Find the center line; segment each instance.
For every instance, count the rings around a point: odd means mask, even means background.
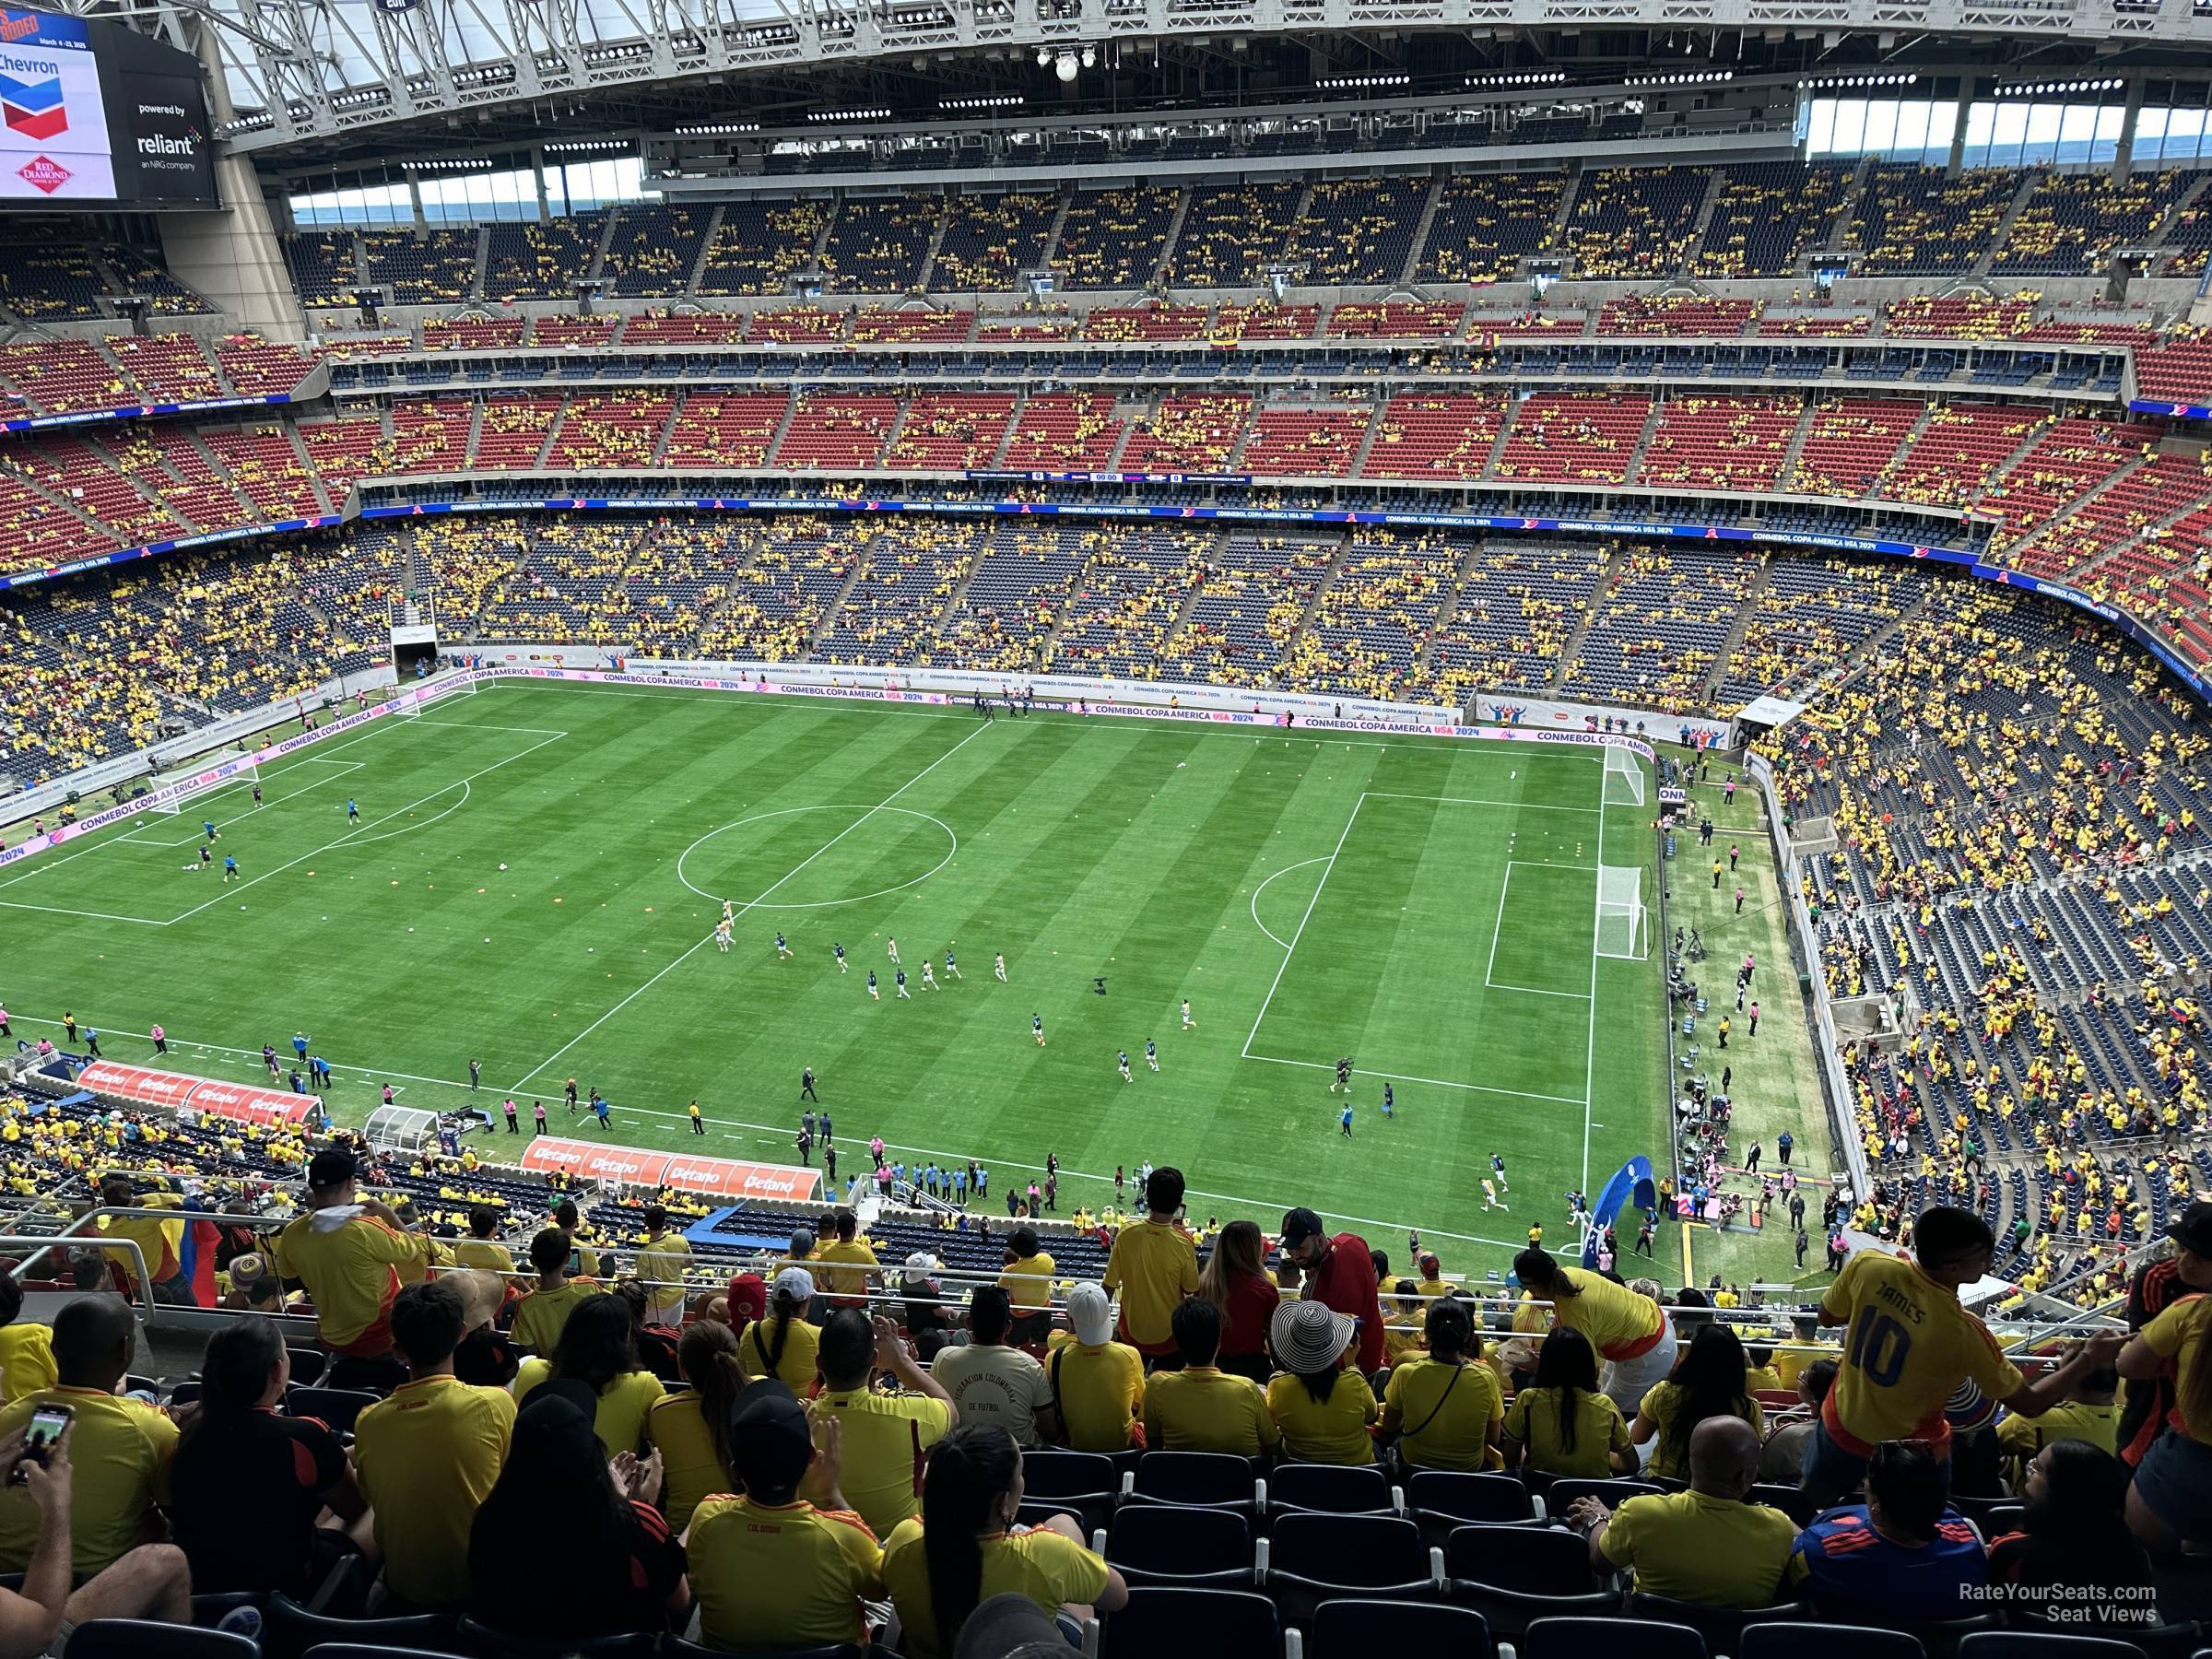
[[[734,912],[739,917],[771,898],[776,891],[940,766],[988,726],[980,724],[927,766],[766,888]],[[506,1093],[521,1092],[530,1081],[545,1072],[571,1049],[712,940],[713,935],[710,932],[584,1029],[547,1059],[507,1088]]]

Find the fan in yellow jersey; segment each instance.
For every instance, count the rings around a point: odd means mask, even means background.
[[[1538,1302],[1550,1302],[1556,1326],[1582,1331],[1602,1360],[1600,1388],[1627,1416],[1634,1413],[1646,1392],[1671,1373],[1677,1356],[1676,1335],[1655,1301],[1589,1270],[1562,1265],[1541,1248],[1532,1247],[1515,1256],[1514,1270],[1525,1292]]]
[[[2022,1417],[2037,1417],[2061,1399],[2088,1370],[2111,1364],[2123,1341],[2117,1333],[2100,1334],[2032,1383],[1999,1349],[1982,1321],[1959,1304],[1959,1289],[1985,1276],[1994,1257],[1994,1237],[1979,1217],[1950,1206],[1934,1206],[1917,1218],[1912,1258],[1863,1250],[1852,1256],[1821,1301],[1819,1323],[1846,1328],[1844,1356],[1806,1451],[1802,1480],[1808,1503],[1825,1508],[1859,1484],[1874,1447],[1888,1440],[1922,1439],[1947,1460],[1949,1433],[1945,1406],[1963,1382]]]

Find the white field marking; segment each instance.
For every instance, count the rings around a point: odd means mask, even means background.
[[[1243,1056],[1250,1057],[1250,1048],[1286,970],[1294,954],[1297,944],[1333,869],[1334,865],[1368,795],[1364,791],[1356,802],[1330,854],[1326,855],[1327,866],[1319,879],[1288,944],[1284,947],[1284,955],[1241,1052]]]
[[[572,735],[565,729],[502,725],[467,722],[443,721],[432,717],[414,716],[411,724],[448,727],[478,732],[494,732],[528,735],[567,736]]]
[[[268,807],[312,790],[344,773],[365,769],[366,762],[325,760],[319,757],[312,757],[300,763],[334,767],[338,771],[281,794],[265,798],[263,802],[223,818],[223,825],[235,824]],[[192,845],[201,838],[201,831],[195,830],[182,840],[169,841],[145,835],[135,830],[115,839],[142,844],[173,848]],[[247,784],[228,784],[199,800],[206,801],[241,787],[252,787]]]
[[[1435,802],[1442,804],[1469,805],[1526,810],[1546,810],[1582,813],[1589,813],[1601,810],[1597,808],[1519,800],[1510,800],[1387,792],[1367,792],[1375,798],[1384,798]]]
[[[1253,890],[1251,900],[1251,909],[1253,921],[1260,931],[1286,951],[1291,947],[1265,925],[1259,917],[1256,906],[1259,895],[1274,880],[1295,870],[1309,866],[1313,864],[1327,862],[1324,855],[1283,867],[1265,877]]]
[[[286,763],[263,774],[264,782],[287,775],[300,765],[363,764],[331,761],[331,756],[356,747],[391,730],[422,723],[420,719],[411,720],[387,718],[351,736],[321,747],[311,755],[286,757]],[[141,814],[132,830],[114,835],[101,834],[79,850],[50,860],[41,859],[23,871],[0,882],[1,889],[118,842],[135,840],[137,828],[148,818],[160,815]],[[122,917],[57,907],[15,905],[18,908],[112,920],[147,922],[145,918]],[[157,922],[146,923],[152,925],[166,925]]]
[[[1556,1096],[1514,1088],[1500,1088],[1461,1081],[1440,1079],[1381,1071],[1364,1066],[1355,1067],[1357,1075],[1504,1096],[1512,1098],[1578,1106],[1586,1104],[1582,1099]],[[1241,1056],[1247,1060],[1334,1072],[1333,1064],[1251,1053]]]
[[[333,1072],[347,1072],[364,1078],[397,1077],[426,1084],[451,1086],[465,1089],[466,1085],[451,1079],[418,1076],[399,1071],[347,1065],[332,1062]],[[258,1065],[262,1063],[260,1050],[235,1047],[171,1036],[172,1051],[246,1057]],[[12,1014],[11,1019],[18,1023],[32,1023],[58,1030],[62,1029],[61,1021]],[[151,1020],[136,1022],[135,1029],[142,1030],[151,1025]],[[80,1029],[89,1022],[79,1019]]]
[[[829,851],[935,770],[994,722],[978,725],[933,761],[754,898],[735,910],[739,917],[761,903]],[[571,1050],[713,939],[711,931],[578,1033],[539,1065],[501,1092],[508,1094],[518,1092]]]
[[[467,804],[473,794],[473,784],[464,780],[460,799],[428,818],[371,835],[359,835],[344,842],[347,847],[362,846],[421,830],[459,810]]]
[[[466,1093],[471,1092],[465,1079],[429,1077],[384,1068],[332,1062],[334,1070],[366,1079],[397,1078]],[[780,1127],[723,1118],[709,1112],[710,1128],[751,1131],[776,1147],[789,1146]],[[171,1038],[172,1048],[183,1053],[237,1055],[260,1064],[260,1051]],[[1495,1239],[1421,1226],[1421,1233],[1500,1247],[1517,1248],[1525,1241]],[[1265,1210],[1276,1202],[1193,1189],[1191,1195]],[[915,1152],[932,1158],[963,1159],[972,1154],[886,1141],[887,1150]],[[661,1119],[688,1124],[688,1114],[649,1108],[619,1107],[622,1115]],[[1410,1224],[1323,1211],[1325,1217],[1363,1226],[1402,1230]],[[989,1157],[979,1159],[987,1165],[1042,1173],[1044,1167],[1015,1159]],[[1064,1164],[1059,1171],[1064,1177],[1109,1183],[1112,1176],[1071,1170]],[[25,1016],[12,1016],[18,1021],[61,1030],[60,1021]],[[526,1120],[528,1108],[518,1100],[518,1109]],[[1569,1257],[1573,1253],[1564,1248],[1557,1253]],[[525,1090],[504,1091],[524,1096]]]
[[[957,832],[935,816],[904,808],[888,808],[892,812],[935,824],[947,835],[952,847],[932,869],[908,881],[865,895],[795,904],[761,904],[757,900],[747,907],[772,910],[811,910],[866,901],[913,887],[937,874],[957,856],[959,846]],[[813,811],[858,811],[868,814],[886,809],[852,804],[788,808],[747,817],[712,830],[686,848],[677,860],[676,872],[679,882],[696,894],[716,903],[727,901],[725,895],[711,893],[692,883],[684,873],[684,861],[703,844],[724,831],[759,821]]]
[[[539,742],[443,786],[376,818],[366,821],[357,829],[241,883],[241,891],[310,859],[357,844],[356,838],[459,787],[466,786],[471,781],[515,762],[560,739],[547,736]],[[227,893],[172,918],[164,926],[182,923],[223,900]]]
[[[710,1128],[753,1131],[771,1144],[789,1147],[789,1137],[776,1127],[708,1115]],[[1418,1230],[1423,1234],[1505,1248],[1524,1248],[1526,1240],[1500,1240],[1422,1226]],[[1188,1195],[1264,1211],[1275,1207],[1276,1201],[1190,1189]],[[961,1159],[973,1154],[885,1141],[886,1151],[913,1152],[931,1159]],[[1413,1224],[1330,1212],[1320,1212],[1326,1218],[1344,1220],[1365,1227],[1404,1230]],[[617,1108],[618,1112],[631,1116],[664,1119],[688,1124],[688,1115],[653,1108]],[[1011,1159],[985,1157],[977,1159],[988,1167],[1042,1172],[1045,1167]],[[1112,1176],[1074,1170],[1064,1164],[1058,1169],[1061,1177],[1111,1184]],[[1564,1246],[1553,1253],[1571,1260],[1580,1253]]]
[[[1593,931],[1590,971],[1583,1109],[1584,1115],[1581,1191],[1586,1194],[1589,1185],[1593,1102],[1594,1085],[1595,990],[1597,981],[1599,932],[1598,909],[1602,896],[1602,875],[1595,884],[1593,900]],[[1599,818],[1596,851],[1596,865],[1602,872],[1606,818],[1604,803],[1604,773],[1601,768]]]
[[[167,922],[161,920],[79,910],[67,907],[32,904],[17,901],[0,900],[0,908],[5,908],[91,919],[105,920],[159,927],[168,925]]]
[[[1485,977],[1486,988],[1527,994],[1536,994],[1582,1000],[1583,994],[1502,983],[1494,980],[1494,964],[1512,869],[1517,865],[1538,867],[1588,871],[1594,875],[1589,866],[1537,861],[1521,861],[1508,858],[1506,868],[1506,879],[1501,885],[1498,914],[1494,923],[1493,938]]]
[[[624,697],[697,701],[729,695],[710,688],[677,686],[648,689],[604,687],[585,682],[539,680],[519,676],[488,683],[520,688],[558,687],[564,692],[582,692],[602,697]],[[1256,732],[1245,725],[1179,724],[1160,725],[1135,716],[1093,714],[1077,718],[1110,728],[1171,730],[1185,735],[1214,737],[1249,737],[1256,744],[1273,740],[1274,732]],[[974,722],[971,712],[935,714],[903,704],[865,704],[854,707],[830,701],[769,693],[767,697],[773,705],[807,706],[827,713],[873,713],[911,718]],[[1456,740],[1438,738],[1387,741],[1345,737],[1335,732],[1318,737],[1292,730],[1291,742],[1312,741],[1317,747],[1411,748],[1438,753],[1438,746]],[[1478,801],[1466,804],[1532,806],[1536,809],[1589,811],[1580,807],[1549,807],[1538,803]],[[1537,749],[1532,754],[1555,759],[1596,752],[1578,749]],[[1406,796],[1412,799],[1451,799],[1451,797]]]

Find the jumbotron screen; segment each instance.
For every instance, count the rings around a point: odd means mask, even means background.
[[[194,59],[115,23],[0,6],[0,207],[91,206],[212,207],[218,205],[206,108],[199,66]]]

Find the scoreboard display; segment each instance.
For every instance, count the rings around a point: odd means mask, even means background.
[[[0,207],[20,209],[55,206],[217,207],[211,138],[200,68],[194,59],[113,22],[0,6]]]

